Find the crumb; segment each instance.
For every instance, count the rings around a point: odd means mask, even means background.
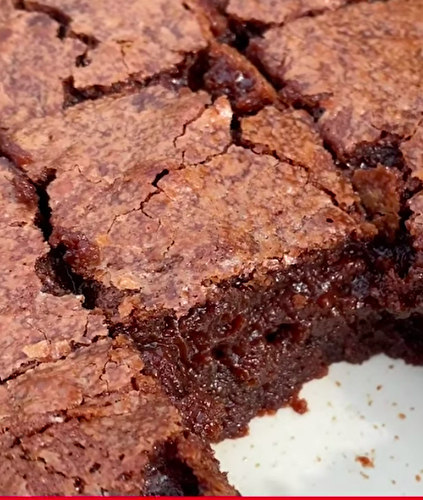
[[[335,381],[336,386],[341,387],[341,383],[339,381]]]
[[[259,468],[261,464],[260,463],[256,463],[255,466],[257,468]]]
[[[381,385],[379,385],[376,387],[377,391],[380,391],[381,390],[383,386]]]
[[[394,460],[395,457],[393,456],[388,457],[392,460]]]
[[[317,462],[321,462],[322,460],[320,456],[317,456],[316,459]]]
[[[327,406],[332,407],[332,403],[328,401],[327,404]]]
[[[394,440],[399,440],[399,436],[395,435],[394,438]]]
[[[376,424],[375,423],[373,427],[375,428],[373,429],[378,429],[378,425]]]
[[[398,405],[396,404],[398,403],[394,402],[393,401],[392,406],[396,407]]]
[[[334,423],[337,419],[337,417],[335,416],[334,417],[333,415],[332,420]]]
[[[383,422],[382,427],[385,427],[387,425],[384,423]]]
[[[394,365],[389,365],[389,369],[394,369]]]
[[[294,394],[291,398],[289,402],[289,406],[297,413],[301,415],[302,415],[308,411],[308,407],[307,402],[304,398],[299,398],[298,394]]]
[[[402,420],[406,419],[406,415],[404,413],[400,413],[399,412],[398,417]]]
[[[410,411],[414,411],[416,409],[414,407],[410,407]]]
[[[250,444],[250,448],[252,449],[256,446],[254,444]]]
[[[290,439],[290,440],[294,440],[295,438],[295,436],[291,436]]]
[[[247,461],[248,461],[247,457],[245,455],[242,459],[242,461],[246,462]]]
[[[415,478],[417,482],[420,482],[421,480],[421,476],[418,474],[416,474]]]
[[[366,479],[369,479],[369,476],[361,471],[360,470],[360,475]]]
[[[391,480],[391,483],[394,485],[396,485],[396,481],[395,480]]]
[[[365,456],[357,456],[355,460],[361,464],[363,466],[361,467],[370,468],[374,468],[374,462],[369,458]]]
[[[372,406],[373,402],[373,400],[371,399],[369,399],[368,404],[368,406]]]

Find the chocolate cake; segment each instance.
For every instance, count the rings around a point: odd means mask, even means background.
[[[207,442],[244,434],[252,417],[293,402],[304,382],[324,375],[331,362],[344,360],[357,363],[382,352],[414,364],[423,364],[422,197],[423,102],[422,79],[423,0],[353,1],[126,0],[123,4],[77,0],[4,0],[0,6],[0,145],[2,176],[2,325],[0,363],[2,415],[0,491],[4,493],[235,494],[215,464]]]

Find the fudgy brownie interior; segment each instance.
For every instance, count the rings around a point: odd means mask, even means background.
[[[358,363],[379,352],[420,365],[423,361],[422,212],[423,65],[421,59],[423,0],[356,1],[226,1],[198,0],[162,2],[128,0],[125,10],[113,2],[91,3],[82,11],[80,0],[25,0],[0,6],[0,18],[20,27],[0,37],[0,54],[12,54],[16,64],[8,70],[8,59],[3,57],[5,98],[0,101],[2,133],[0,147],[6,167],[15,171],[18,199],[38,210],[30,231],[39,231],[41,247],[29,255],[47,300],[75,300],[75,295],[83,296],[85,318],[106,317],[105,337],[131,337],[144,364],[143,373],[158,380],[192,432],[212,441],[244,434],[252,417],[290,403],[302,410],[295,398],[304,381],[324,375],[330,363],[343,360]],[[198,471],[192,476],[184,462],[172,460],[179,453],[173,442],[158,449],[148,474],[149,491],[198,492]],[[51,72],[39,74],[38,59],[47,57],[24,49],[41,35],[46,52],[60,51]],[[28,360],[17,347],[14,362],[19,373],[26,370]],[[82,343],[72,339],[58,358],[67,356]],[[42,24],[56,27],[58,32],[37,31]],[[26,40],[20,45],[13,42],[14,32]],[[84,342],[98,344],[99,336]]]

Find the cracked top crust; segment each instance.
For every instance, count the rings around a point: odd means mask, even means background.
[[[35,2],[25,0],[26,7],[40,6],[48,12],[59,12],[67,18],[68,29],[70,33],[93,41],[87,51],[84,65],[75,69],[74,73],[76,87],[83,87],[98,85],[106,85],[125,80],[132,74],[141,81],[158,73],[172,68],[183,60],[185,54],[198,51],[207,45],[194,14],[185,8],[182,0],[126,0],[123,8],[122,4],[113,0],[104,0],[97,2],[86,0],[42,0]]]
[[[220,473],[210,450],[196,438],[184,433],[180,415],[153,379],[142,374],[143,364],[138,354],[127,339],[118,336],[115,340],[103,339],[90,346],[78,349],[64,360],[42,364],[0,387],[0,429],[7,429],[0,439],[2,458],[0,465],[0,489],[21,495],[84,494],[98,495],[111,494],[130,495],[149,494],[156,451],[169,444],[174,447],[174,456],[164,456],[165,460],[178,460],[191,468],[196,477],[201,493],[234,495],[235,491],[228,484],[224,475]],[[172,481],[164,473],[161,480]],[[162,488],[173,486],[164,484]]]
[[[25,121],[31,118],[43,116],[61,111],[64,99],[63,80],[72,75],[76,57],[83,52],[84,47],[82,43],[74,39],[60,40],[57,36],[58,24],[47,16],[40,13],[30,13],[11,9],[8,3],[2,3],[0,10],[0,127],[5,128]]]
[[[332,146],[338,155],[345,159],[352,155],[356,146],[364,142],[372,143],[378,140],[383,132],[406,137],[412,134],[421,119],[423,110],[423,65],[421,48],[423,39],[423,0],[392,0],[388,2],[363,2],[312,18],[299,19],[283,27],[269,30],[263,39],[256,41],[251,49],[274,79],[286,83],[283,94],[290,100],[302,102],[310,106],[319,106],[322,115],[318,122],[322,135]]]
[[[43,0],[39,1],[23,0],[25,11],[13,9],[9,0],[4,0],[0,8],[0,127],[8,128],[34,117],[41,117],[59,112],[66,102],[64,86],[70,82],[78,89],[89,87],[106,88],[115,83],[126,81],[130,78],[140,82],[159,73],[175,69],[188,53],[197,52],[207,46],[194,14],[185,8],[181,0],[131,0],[125,2],[125,9],[115,0],[96,2],[84,0]]]
[[[273,153],[280,159],[302,166],[310,172],[310,180],[317,186],[333,194],[339,205],[345,209],[350,208],[357,201],[351,185],[342,175],[335,166],[329,153],[324,149],[322,141],[315,129],[313,121],[309,114],[301,110],[292,110],[280,111],[273,107],[266,107],[256,115],[242,119],[241,123],[242,131],[242,139],[252,146],[257,153],[266,152]]]
[[[306,168],[293,166],[268,155],[260,155],[231,144],[230,127],[232,116],[228,102],[222,97],[212,105],[205,94],[186,91],[176,96],[159,87],[151,87],[136,95],[87,103],[69,110],[62,116],[36,122],[17,132],[12,139],[33,159],[23,166],[31,177],[42,176],[44,167],[57,169],[56,178],[49,187],[53,226],[52,245],[66,245],[65,259],[77,272],[123,291],[138,290],[143,308],[171,308],[181,314],[197,303],[201,303],[213,289],[213,283],[251,272],[258,267],[276,262],[291,263],[303,252],[333,247],[358,228],[352,218],[333,204],[330,196],[314,185]]]
[[[94,336],[107,336],[107,330],[103,324],[101,318],[82,309],[80,298],[72,296],[56,297],[43,293],[41,283],[34,270],[37,259],[48,252],[48,246],[43,240],[41,232],[33,224],[36,208],[17,202],[23,191],[30,192],[30,184],[26,184],[22,178],[13,173],[7,161],[0,159],[0,202],[1,206],[0,223],[2,234],[0,241],[0,250],[2,257],[0,264],[0,274],[2,278],[0,286],[0,310],[2,318],[2,333],[0,337],[0,380],[3,380],[38,362],[54,360],[69,354],[73,344],[89,344]]]
[[[285,22],[317,11],[328,10],[332,10],[346,4],[347,0],[229,0],[227,11],[228,14],[242,21],[253,21],[269,24],[281,24]]]

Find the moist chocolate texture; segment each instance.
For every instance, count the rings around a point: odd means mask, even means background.
[[[360,1],[165,1],[129,0],[123,9],[112,2],[86,4],[78,0],[24,0],[0,5],[1,85],[0,116],[2,260],[0,396],[2,400],[2,469],[0,488],[4,493],[235,494],[216,464],[206,442],[244,434],[252,417],[293,402],[304,381],[325,375],[329,363],[343,360],[358,363],[379,352],[417,364],[423,364],[423,306],[422,83],[423,0]]]

